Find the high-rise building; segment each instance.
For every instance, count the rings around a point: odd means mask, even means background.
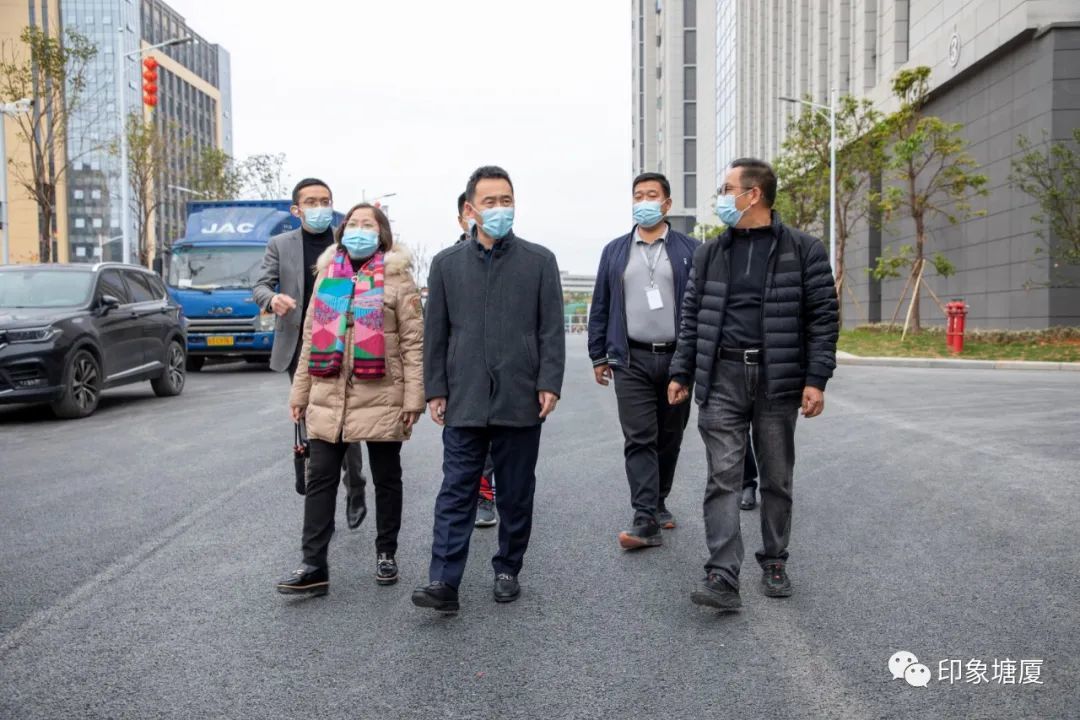
[[[165,132],[172,149],[172,162],[156,183],[165,200],[154,216],[150,236],[151,246],[182,236],[185,202],[193,198],[182,189],[197,159],[206,148],[219,148],[231,154],[232,142],[230,63],[227,50],[202,38],[171,8],[160,0],[54,0],[41,2],[28,2],[3,2],[0,7],[4,28],[14,39],[25,25],[44,27],[47,19],[51,35],[69,28],[88,38],[98,50],[86,73],[85,102],[72,112],[62,149],[71,165],[58,187],[62,217],[57,231],[59,259],[77,262],[121,258],[120,164],[114,149],[123,125],[117,102],[117,52],[123,53],[125,111],[153,119]],[[36,221],[22,216],[38,211],[32,203],[12,204],[12,260],[34,259],[38,234],[16,233],[14,228],[35,225]],[[151,110],[142,104],[142,59],[153,56],[158,63],[158,105]],[[191,37],[190,42],[154,50],[138,51],[169,39]],[[12,197],[21,192],[9,181]],[[133,244],[136,237],[134,221],[130,231]]]
[[[958,268],[951,278],[932,277],[929,282],[940,298],[963,297],[970,307],[969,327],[1028,328],[1080,324],[1080,288],[1062,286],[1045,256],[1039,254],[1034,200],[1009,184],[1011,162],[1019,153],[1017,138],[1065,140],[1080,121],[1080,2],[1069,0],[716,0],[716,165],[718,178],[727,163],[738,156],[756,156],[772,161],[778,155],[789,118],[802,108],[778,100],[779,96],[805,98],[828,105],[831,91],[869,98],[883,113],[896,109],[890,82],[898,70],[920,66],[932,67],[930,100],[924,112],[961,124],[971,153],[989,179],[990,196],[974,204],[987,214],[952,225],[939,216],[930,228],[930,253],[939,251]],[[915,241],[911,220],[899,219],[882,229],[863,225],[849,241],[844,297],[845,325],[890,319],[903,291],[905,278],[874,283],[866,271],[884,251]],[[935,301],[925,294],[919,312],[927,323],[944,321]]]
[[[632,0],[633,60],[633,166],[636,173],[652,171],[664,173],[672,185],[673,207],[668,219],[677,230],[690,233],[698,221],[708,222],[715,190],[715,154],[713,150],[715,118],[715,20],[712,0]]]

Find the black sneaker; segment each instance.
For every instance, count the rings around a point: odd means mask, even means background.
[[[455,613],[459,610],[458,591],[443,582],[436,581],[414,590],[411,598],[414,605],[421,607],[430,608],[440,612]]]
[[[390,585],[398,582],[398,567],[395,558],[391,555],[387,553],[379,553],[377,557],[377,563],[375,576],[378,584],[383,585]]]
[[[483,498],[479,498],[477,506],[477,511],[474,526],[480,528],[495,526],[498,521],[495,512],[495,508],[494,501]]]
[[[328,592],[328,569],[324,567],[317,567],[304,564],[286,577],[277,582],[275,587],[279,593],[288,595],[317,596],[325,596]]]
[[[512,602],[518,598],[520,594],[520,584],[515,576],[505,573],[500,573],[496,575],[494,585],[494,598],[497,603],[507,603]]]
[[[733,611],[741,608],[741,600],[739,591],[715,573],[710,573],[691,594],[691,601],[695,604],[710,607],[724,611]]]
[[[787,597],[791,596],[793,592],[790,580],[786,572],[784,564],[778,561],[774,561],[765,564],[761,583],[763,592],[767,597]]]
[[[661,506],[658,510],[657,515],[657,521],[660,527],[665,530],[675,529],[677,525],[674,515],[665,506]]]
[[[741,493],[740,508],[743,510],[752,510],[756,505],[756,489],[754,486],[744,487]]]
[[[660,525],[653,521],[637,523],[630,529],[619,533],[619,543],[622,548],[628,550],[659,546],[663,544],[662,535]]]

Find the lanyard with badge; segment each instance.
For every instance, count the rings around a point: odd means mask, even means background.
[[[646,250],[643,242],[639,247],[646,268],[649,276],[649,284],[645,289],[649,310],[656,310],[661,309],[664,307],[661,293],[655,282],[654,278],[656,269],[665,254],[666,250],[663,239],[658,239],[654,244],[660,245],[660,250],[653,255],[653,259],[650,264],[649,255]]]

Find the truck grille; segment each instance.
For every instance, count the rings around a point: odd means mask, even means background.
[[[255,332],[255,318],[189,318],[187,328],[189,334],[245,334]]]

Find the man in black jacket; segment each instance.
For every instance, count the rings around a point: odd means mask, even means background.
[[[691,595],[692,602],[728,611],[740,608],[739,575],[743,557],[739,507],[749,424],[760,469],[762,549],[755,556],[763,571],[762,590],[769,597],[786,597],[793,593],[786,569],[791,526],[795,423],[800,408],[807,419],[824,411],[824,389],[835,367],[838,319],[835,283],[822,242],[784,224],[772,209],[778,181],[770,165],[758,159],[739,159],[728,167],[716,211],[729,230],[695,252],[692,274],[685,296],[678,346],[671,365],[670,402],[686,402],[692,382],[699,407],[699,430],[705,443],[709,473],[704,504],[707,543],[710,553],[704,581]]]
[[[412,603],[444,612],[458,611],[458,587],[464,572],[476,510],[476,499],[486,454],[490,451],[498,481],[499,549],[492,561],[495,574],[494,597],[497,602],[511,602],[520,595],[518,579],[531,532],[536,463],[543,420],[554,411],[561,392],[565,361],[563,299],[557,262],[550,250],[513,235],[514,189],[506,170],[488,165],[473,172],[466,189],[466,213],[477,223],[470,238],[437,254],[429,271],[429,295],[425,319],[424,380],[432,420],[444,428],[443,483],[436,502],[430,584],[413,591]]]

